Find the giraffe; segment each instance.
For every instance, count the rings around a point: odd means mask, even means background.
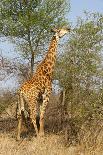
[[[31,79],[27,81],[22,85],[18,91],[18,110],[17,114],[18,122],[17,140],[20,140],[20,136],[22,121],[22,114],[25,110],[26,105],[27,105],[29,110],[30,116],[30,118],[33,124],[37,137],[39,136],[43,136],[44,134],[44,116],[47,104],[48,104],[51,92],[52,92],[52,76],[56,59],[57,47],[59,39],[60,38],[70,31],[70,29],[69,28],[65,28],[57,29],[55,28],[51,30],[54,34],[51,41],[48,52],[43,60],[37,67],[36,71]],[[38,106],[39,106],[39,112],[40,118],[39,123],[40,127],[38,131],[36,120]],[[38,101],[39,96],[42,96],[42,104],[40,105],[38,105]]]

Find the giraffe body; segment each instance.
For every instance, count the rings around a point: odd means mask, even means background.
[[[58,42],[60,30],[57,32],[55,29],[55,34],[52,39],[50,44],[49,49],[47,53],[45,58],[44,59],[39,65],[37,68],[36,72],[32,78],[28,81],[24,83],[21,87],[18,92],[19,96],[18,103],[18,111],[17,115],[18,119],[18,127],[17,140],[21,139],[20,138],[20,134],[22,122],[22,112],[26,111],[25,110],[25,102],[28,106],[28,110],[30,113],[30,117],[35,129],[37,137],[39,135],[44,135],[44,116],[46,107],[49,101],[50,96],[52,89],[52,76],[54,68],[56,57],[57,44]],[[36,123],[36,118],[38,111],[37,109],[39,109],[40,121],[40,130],[38,131]],[[42,100],[43,100],[41,105],[39,107],[38,103],[38,99],[41,94],[42,96]],[[63,34],[63,35],[68,31],[66,29],[64,33],[61,31]]]

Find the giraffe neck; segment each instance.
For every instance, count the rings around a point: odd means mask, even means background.
[[[52,74],[53,72],[56,59],[56,54],[57,48],[58,40],[56,36],[53,36],[50,44],[49,49],[44,59],[39,65],[37,68],[37,71],[36,72],[40,73],[41,72],[46,74],[44,75],[46,75],[50,78],[52,78]]]
[[[47,55],[46,54],[45,60],[48,62],[55,63],[56,55],[57,50],[58,38],[57,40],[56,36],[53,36],[51,41]]]

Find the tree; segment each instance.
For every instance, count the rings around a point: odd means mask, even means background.
[[[66,94],[65,101],[66,111],[69,115],[69,118],[73,119],[75,123],[76,120],[77,122],[77,127],[89,119],[101,117],[101,110],[100,110],[103,105],[102,98],[103,100],[103,63],[102,65],[103,57],[103,52],[102,54],[103,48],[103,15],[94,13],[95,14],[87,14],[86,12],[85,20],[84,20],[80,18],[78,19],[77,24],[72,33],[68,41],[63,54],[61,54],[59,58],[57,63],[57,67],[55,71],[55,77],[59,82],[60,87],[61,87],[65,90]]]
[[[103,117],[103,62],[102,64],[103,58],[103,15],[96,13],[91,14],[87,13],[84,14],[86,14],[85,19],[78,18],[77,24],[74,29],[65,47],[64,48],[64,52],[59,56],[57,64],[55,70],[54,79],[58,80],[59,82],[59,86],[64,90],[65,94],[65,101],[63,107],[62,106],[63,112],[63,123],[62,128],[64,125],[64,128],[66,140],[69,140],[69,143],[81,142],[83,145],[87,146],[94,145],[100,132],[102,129],[101,124]]]
[[[0,23],[0,27],[1,33],[5,36],[10,37],[13,41],[15,40],[18,46],[22,51],[25,58],[30,58],[31,60],[31,74],[33,74],[34,66],[34,60],[37,55],[41,53],[39,52],[45,49],[43,48],[46,47],[46,43],[48,40],[49,35],[50,37],[50,31],[51,27],[58,26],[66,25],[67,23],[65,17],[65,15],[69,8],[69,4],[68,1],[64,0],[38,0],[1,0],[0,5],[0,19],[1,19]]]

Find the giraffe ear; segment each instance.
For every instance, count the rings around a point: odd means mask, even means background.
[[[52,28],[51,31],[51,32],[55,32],[56,34],[57,30],[56,28]]]

